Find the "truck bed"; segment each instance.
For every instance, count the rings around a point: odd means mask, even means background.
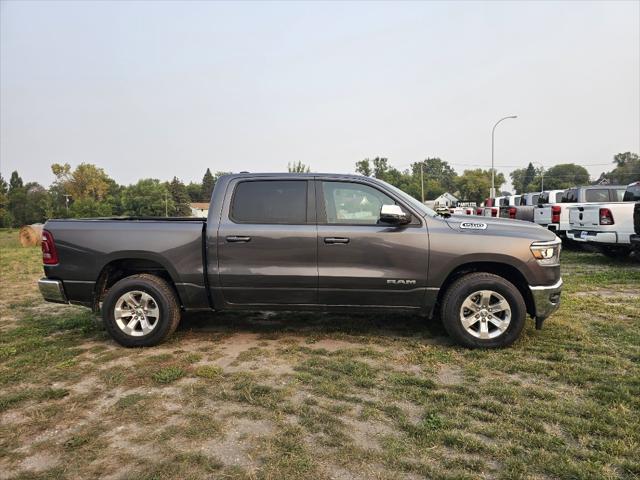
[[[55,265],[45,265],[45,273],[48,278],[65,280],[65,293],[71,302],[89,306],[97,285],[107,272],[112,275],[129,267],[142,265],[152,271],[163,271],[171,277],[183,302],[192,306],[204,308],[209,306],[208,297],[205,285],[203,233],[206,227],[206,218],[177,218],[112,217],[114,218],[49,220],[45,227],[54,237],[60,261]]]

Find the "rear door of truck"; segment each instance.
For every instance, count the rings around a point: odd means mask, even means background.
[[[275,177],[235,178],[228,185],[217,235],[217,253],[220,287],[224,301],[228,306],[239,305],[317,305],[318,278],[317,265],[317,229],[315,217],[315,193],[313,180],[307,178]]]

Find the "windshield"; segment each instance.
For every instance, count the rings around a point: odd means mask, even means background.
[[[419,211],[425,214],[433,217],[437,216],[437,213],[431,209],[427,207],[419,201],[398,188],[393,186],[388,183],[381,180],[377,180],[380,182],[399,196],[406,202]]]

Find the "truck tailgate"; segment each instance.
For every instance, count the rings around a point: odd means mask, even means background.
[[[593,230],[597,229],[599,226],[599,205],[593,206],[581,206],[569,208],[569,222],[572,229]]]
[[[546,225],[551,223],[551,218],[552,214],[550,205],[543,206],[537,206],[534,211],[534,221],[539,224]]]

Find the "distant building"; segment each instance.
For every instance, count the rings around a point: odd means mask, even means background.
[[[459,200],[453,195],[447,192],[445,192],[434,200],[425,201],[425,205],[432,205],[436,207],[455,207]]]
[[[196,202],[191,204],[190,202],[191,216],[194,217],[207,218],[208,214],[209,203],[203,202]]]

